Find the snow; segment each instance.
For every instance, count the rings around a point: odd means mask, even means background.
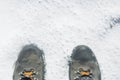
[[[1,72],[0,79],[3,80],[12,80],[12,77],[14,69],[14,64],[20,51],[24,45],[33,43],[37,45],[40,49],[44,50],[45,56],[46,68],[46,72],[45,79],[48,80],[69,80],[68,75],[68,61],[74,47],[78,45],[87,45],[92,49],[96,56],[100,65],[100,67],[102,75],[102,80],[120,80],[120,73],[119,75],[120,67],[120,43],[119,45],[120,38],[119,33],[120,35],[120,1],[118,0],[0,0],[0,55],[0,74]],[[6,77],[4,76],[7,75]]]

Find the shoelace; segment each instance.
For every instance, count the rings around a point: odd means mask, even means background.
[[[19,80],[38,80],[35,78],[34,77],[37,73],[32,69],[28,70],[22,70],[24,71],[20,73],[21,79]]]
[[[85,70],[82,68],[80,68],[79,71],[78,71],[74,73],[79,75],[75,77],[74,80],[94,80],[92,78],[92,74],[90,70],[91,69]]]

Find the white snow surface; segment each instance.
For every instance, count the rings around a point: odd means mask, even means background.
[[[12,80],[13,73],[14,69],[14,64],[17,59],[19,53],[23,46],[29,44],[33,43],[37,45],[38,47],[44,51],[45,55],[46,69],[45,80],[69,80],[68,71],[69,66],[68,65],[69,56],[71,55],[73,48],[77,46],[78,45],[86,45],[90,47],[92,49],[96,56],[100,66],[102,76],[102,80],[120,80],[120,0],[0,0],[0,74],[0,80]]]

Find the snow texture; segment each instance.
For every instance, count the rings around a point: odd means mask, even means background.
[[[13,73],[14,69],[14,64],[17,58],[20,51],[24,45],[33,43],[37,45],[38,47],[44,51],[45,55],[46,68],[46,72],[45,79],[48,80],[69,80],[68,71],[68,61],[74,47],[78,45],[86,45],[90,47],[92,49],[96,56],[100,65],[100,67],[102,75],[102,80],[120,80],[120,25],[120,1],[118,0],[0,0],[0,71],[1,75],[0,76],[0,80],[12,80]]]

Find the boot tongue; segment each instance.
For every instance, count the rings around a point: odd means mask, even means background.
[[[82,78],[81,76],[79,80],[93,80],[91,77],[87,76],[83,76]]]
[[[20,80],[32,80],[30,78],[26,77],[25,77]]]

